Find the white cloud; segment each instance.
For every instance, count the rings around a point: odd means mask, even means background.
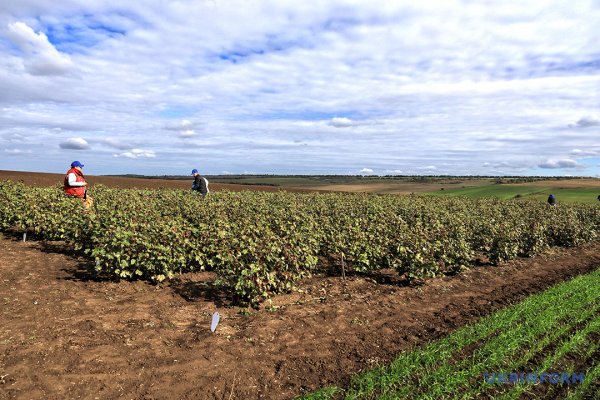
[[[18,21],[8,25],[8,36],[11,41],[22,49],[25,54],[24,64],[26,71],[33,75],[58,75],[66,73],[72,68],[73,64],[69,56],[58,52],[54,46],[49,42],[47,36],[42,32],[36,34],[33,29],[23,22]]]
[[[584,128],[594,126],[599,126],[600,124],[600,119],[597,118],[592,116],[584,116],[577,121],[576,126],[582,128]]]
[[[63,149],[78,150],[86,150],[90,149],[89,143],[84,139],[80,137],[76,137],[72,138],[69,138],[61,142],[60,141],[59,147]]]
[[[344,117],[334,117],[327,123],[330,125],[337,128],[342,128],[351,127],[356,125],[356,122],[355,122],[348,118]]]
[[[114,2],[71,0],[55,2],[8,0],[0,2],[0,115],[0,149],[58,142],[69,136],[84,136],[103,173],[120,172],[131,165],[129,158],[138,157],[133,173],[178,173],[183,166],[195,163],[200,151],[208,173],[253,171],[259,173],[343,173],[360,170],[355,165],[367,165],[375,171],[423,172],[427,166],[436,166],[445,173],[466,174],[501,170],[511,174],[539,173],[539,161],[584,158],[586,153],[570,153],[571,149],[597,150],[599,93],[589,88],[599,87],[597,44],[600,40],[600,4],[589,1],[570,6],[561,0],[534,0],[519,3],[489,2],[484,6],[464,0],[430,3],[323,0],[318,7],[304,2],[280,1],[154,2],[127,2],[116,7]],[[56,155],[49,152],[39,152],[38,168],[51,170]],[[21,168],[26,157],[17,155],[2,163],[3,168]],[[160,160],[134,154],[134,149],[160,149]],[[590,175],[600,172],[594,163],[582,165]],[[541,170],[549,174],[563,171]]]
[[[9,155],[19,155],[28,154],[32,154],[32,151],[30,150],[12,149],[5,149],[5,153],[6,153]]]
[[[364,168],[360,170],[359,173],[364,175],[373,174],[374,172],[374,170],[370,168]]]
[[[156,156],[155,152],[151,150],[136,149],[132,149],[131,151],[117,154],[113,154],[113,157],[122,157],[130,159],[147,158],[155,158]]]
[[[187,119],[184,119],[179,121],[174,122],[170,122],[165,125],[165,129],[178,132],[177,137],[184,139],[188,139],[196,136],[196,130],[193,128],[200,127],[200,124],[197,122],[193,122]]]
[[[574,156],[581,157],[589,157],[593,156],[600,155],[600,151],[590,150],[573,149],[570,153]]]
[[[130,149],[134,146],[120,139],[111,137],[107,137],[99,142],[108,147],[120,150],[126,150]]]
[[[191,121],[187,119],[183,119],[183,120],[175,122],[170,122],[165,125],[165,128],[169,130],[182,131],[192,129],[196,124]]]
[[[182,131],[179,133],[179,137],[185,138],[189,138],[195,136],[196,134],[194,130],[190,129]]]
[[[567,159],[560,159],[558,160],[548,160],[538,165],[539,168],[548,169],[571,169],[581,167],[575,160]]]

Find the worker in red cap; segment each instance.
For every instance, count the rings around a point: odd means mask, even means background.
[[[84,166],[80,161],[75,161],[71,163],[71,167],[68,171],[64,179],[64,185],[63,187],[65,195],[69,197],[79,198],[83,199],[86,207],[90,207],[92,203],[91,197],[87,196],[87,184],[82,169]]]

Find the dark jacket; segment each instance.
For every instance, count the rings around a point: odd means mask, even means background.
[[[200,175],[198,174],[199,175],[195,175],[193,184],[192,185],[192,190],[200,192],[200,194],[204,195],[208,194],[209,191],[208,186],[208,180]]]

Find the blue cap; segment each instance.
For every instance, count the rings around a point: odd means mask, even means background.
[[[193,169],[191,175],[193,175],[199,172],[198,171],[197,169]]]
[[[71,163],[71,167],[73,168],[78,167],[83,167],[85,166],[78,161],[75,161]]]

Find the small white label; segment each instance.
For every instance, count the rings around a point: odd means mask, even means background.
[[[213,332],[214,333],[217,327],[220,320],[220,315],[218,312],[214,312],[213,317],[212,315],[211,332]]]

